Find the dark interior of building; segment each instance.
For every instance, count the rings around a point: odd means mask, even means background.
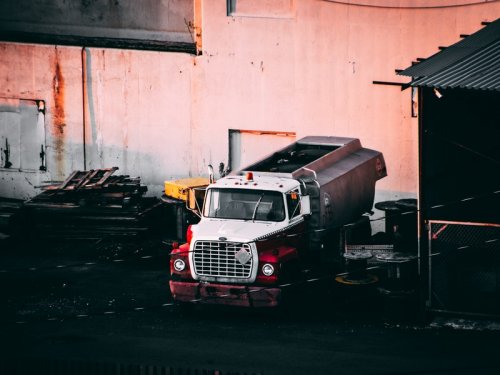
[[[421,151],[421,192],[422,206],[426,211],[425,215],[426,219],[494,223],[500,223],[500,151],[500,114],[499,109],[500,93],[496,91],[461,89],[442,89],[422,88]]]

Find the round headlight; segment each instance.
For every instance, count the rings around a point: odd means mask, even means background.
[[[186,267],[184,260],[180,259],[176,259],[174,262],[173,266],[175,270],[179,272],[183,271]]]
[[[262,271],[265,276],[269,276],[273,275],[274,271],[274,267],[270,264],[264,264],[262,267]]]

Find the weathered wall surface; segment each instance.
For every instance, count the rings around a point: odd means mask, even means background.
[[[417,118],[412,118],[410,89],[402,92],[398,86],[373,85],[373,80],[407,82],[406,78],[396,76],[394,69],[407,67],[415,57],[426,57],[438,51],[437,47],[455,43],[461,34],[471,33],[481,28],[481,21],[496,19],[500,14],[500,3],[487,3],[475,6],[423,9],[398,9],[347,5],[321,0],[233,1],[229,17],[226,0],[203,0],[202,7],[203,54],[199,56],[177,53],[21,44],[0,42],[0,98],[43,100],[45,104],[45,135],[47,171],[23,171],[0,168],[0,196],[27,197],[37,192],[34,187],[47,180],[61,180],[74,169],[119,166],[119,173],[141,176],[153,195],[161,194],[163,180],[207,173],[206,164],[228,163],[228,129],[273,131],[294,133],[297,139],[310,134],[360,137],[364,146],[382,151],[386,159],[389,176],[379,182],[377,200],[415,197],[418,183],[417,148]],[[444,0],[436,2],[411,0],[404,4],[418,6],[459,2]],[[365,4],[395,3],[381,0],[363,0]]]
[[[399,86],[373,85],[372,81],[408,82],[407,77],[398,77],[393,70],[408,67],[416,57],[426,57],[438,52],[438,47],[452,44],[460,39],[459,35],[471,33],[481,28],[481,22],[496,19],[500,14],[500,4],[495,3],[458,7],[441,7],[447,5],[470,3],[465,1],[416,1],[394,2],[378,0],[352,2],[376,5],[394,5],[395,8],[355,6],[326,1],[281,1],[266,14],[258,6],[270,2],[262,1],[253,2],[236,0],[236,9],[232,16],[224,17],[226,1],[204,1],[203,33],[204,37],[204,55],[197,58],[194,76],[197,87],[193,90],[199,148],[207,158],[222,159],[225,155],[225,133],[227,127],[296,132],[298,138],[310,134],[360,137],[364,146],[382,151],[386,159],[389,176],[378,183],[378,199],[414,197],[418,188],[417,118],[411,118],[411,90],[401,91]],[[204,146],[201,140],[210,139],[218,145]],[[402,4],[411,8],[396,8]],[[240,13],[237,3],[243,4]]]
[[[45,104],[45,139],[41,138],[39,142],[45,145],[47,172],[37,170],[21,171],[19,165],[14,165],[10,168],[0,170],[0,180],[2,184],[0,191],[0,195],[15,198],[26,198],[33,195],[37,186],[44,181],[63,179],[67,172],[75,168],[81,167],[82,153],[82,97],[80,61],[80,50],[75,48],[60,48],[52,46],[39,46],[2,43],[0,47],[0,97],[33,100],[42,100]]]
[[[87,168],[91,169],[117,166],[121,169],[118,173],[140,176],[149,185],[151,194],[161,195],[164,180],[189,175],[191,154],[196,154],[191,145],[191,70],[193,63],[193,57],[186,54],[167,54],[159,52],[140,53],[131,51],[88,49],[85,53],[86,70],[88,82],[86,93],[86,140]]]
[[[46,181],[62,181],[72,170],[118,166],[120,174],[141,176],[153,194],[159,193],[164,179],[181,176],[189,173],[190,153],[190,73],[193,56],[184,54],[111,50],[1,43],[0,48],[0,98],[13,98],[43,100],[45,104],[45,138],[47,171],[21,170],[15,165],[8,169],[0,169],[0,196],[26,198],[36,193],[35,187]],[[84,152],[84,135],[86,140]]]

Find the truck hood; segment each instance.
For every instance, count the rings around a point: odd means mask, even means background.
[[[250,242],[260,238],[283,230],[291,226],[288,221],[278,222],[258,222],[234,220],[210,219],[204,219],[199,223],[192,227],[193,233],[193,240],[198,240],[202,239],[207,240],[218,240],[223,236],[227,241],[242,242]]]

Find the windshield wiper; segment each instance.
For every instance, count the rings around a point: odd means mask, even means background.
[[[252,218],[252,222],[254,222],[258,207],[264,196],[264,193],[262,193],[260,197],[256,203],[253,213]]]

